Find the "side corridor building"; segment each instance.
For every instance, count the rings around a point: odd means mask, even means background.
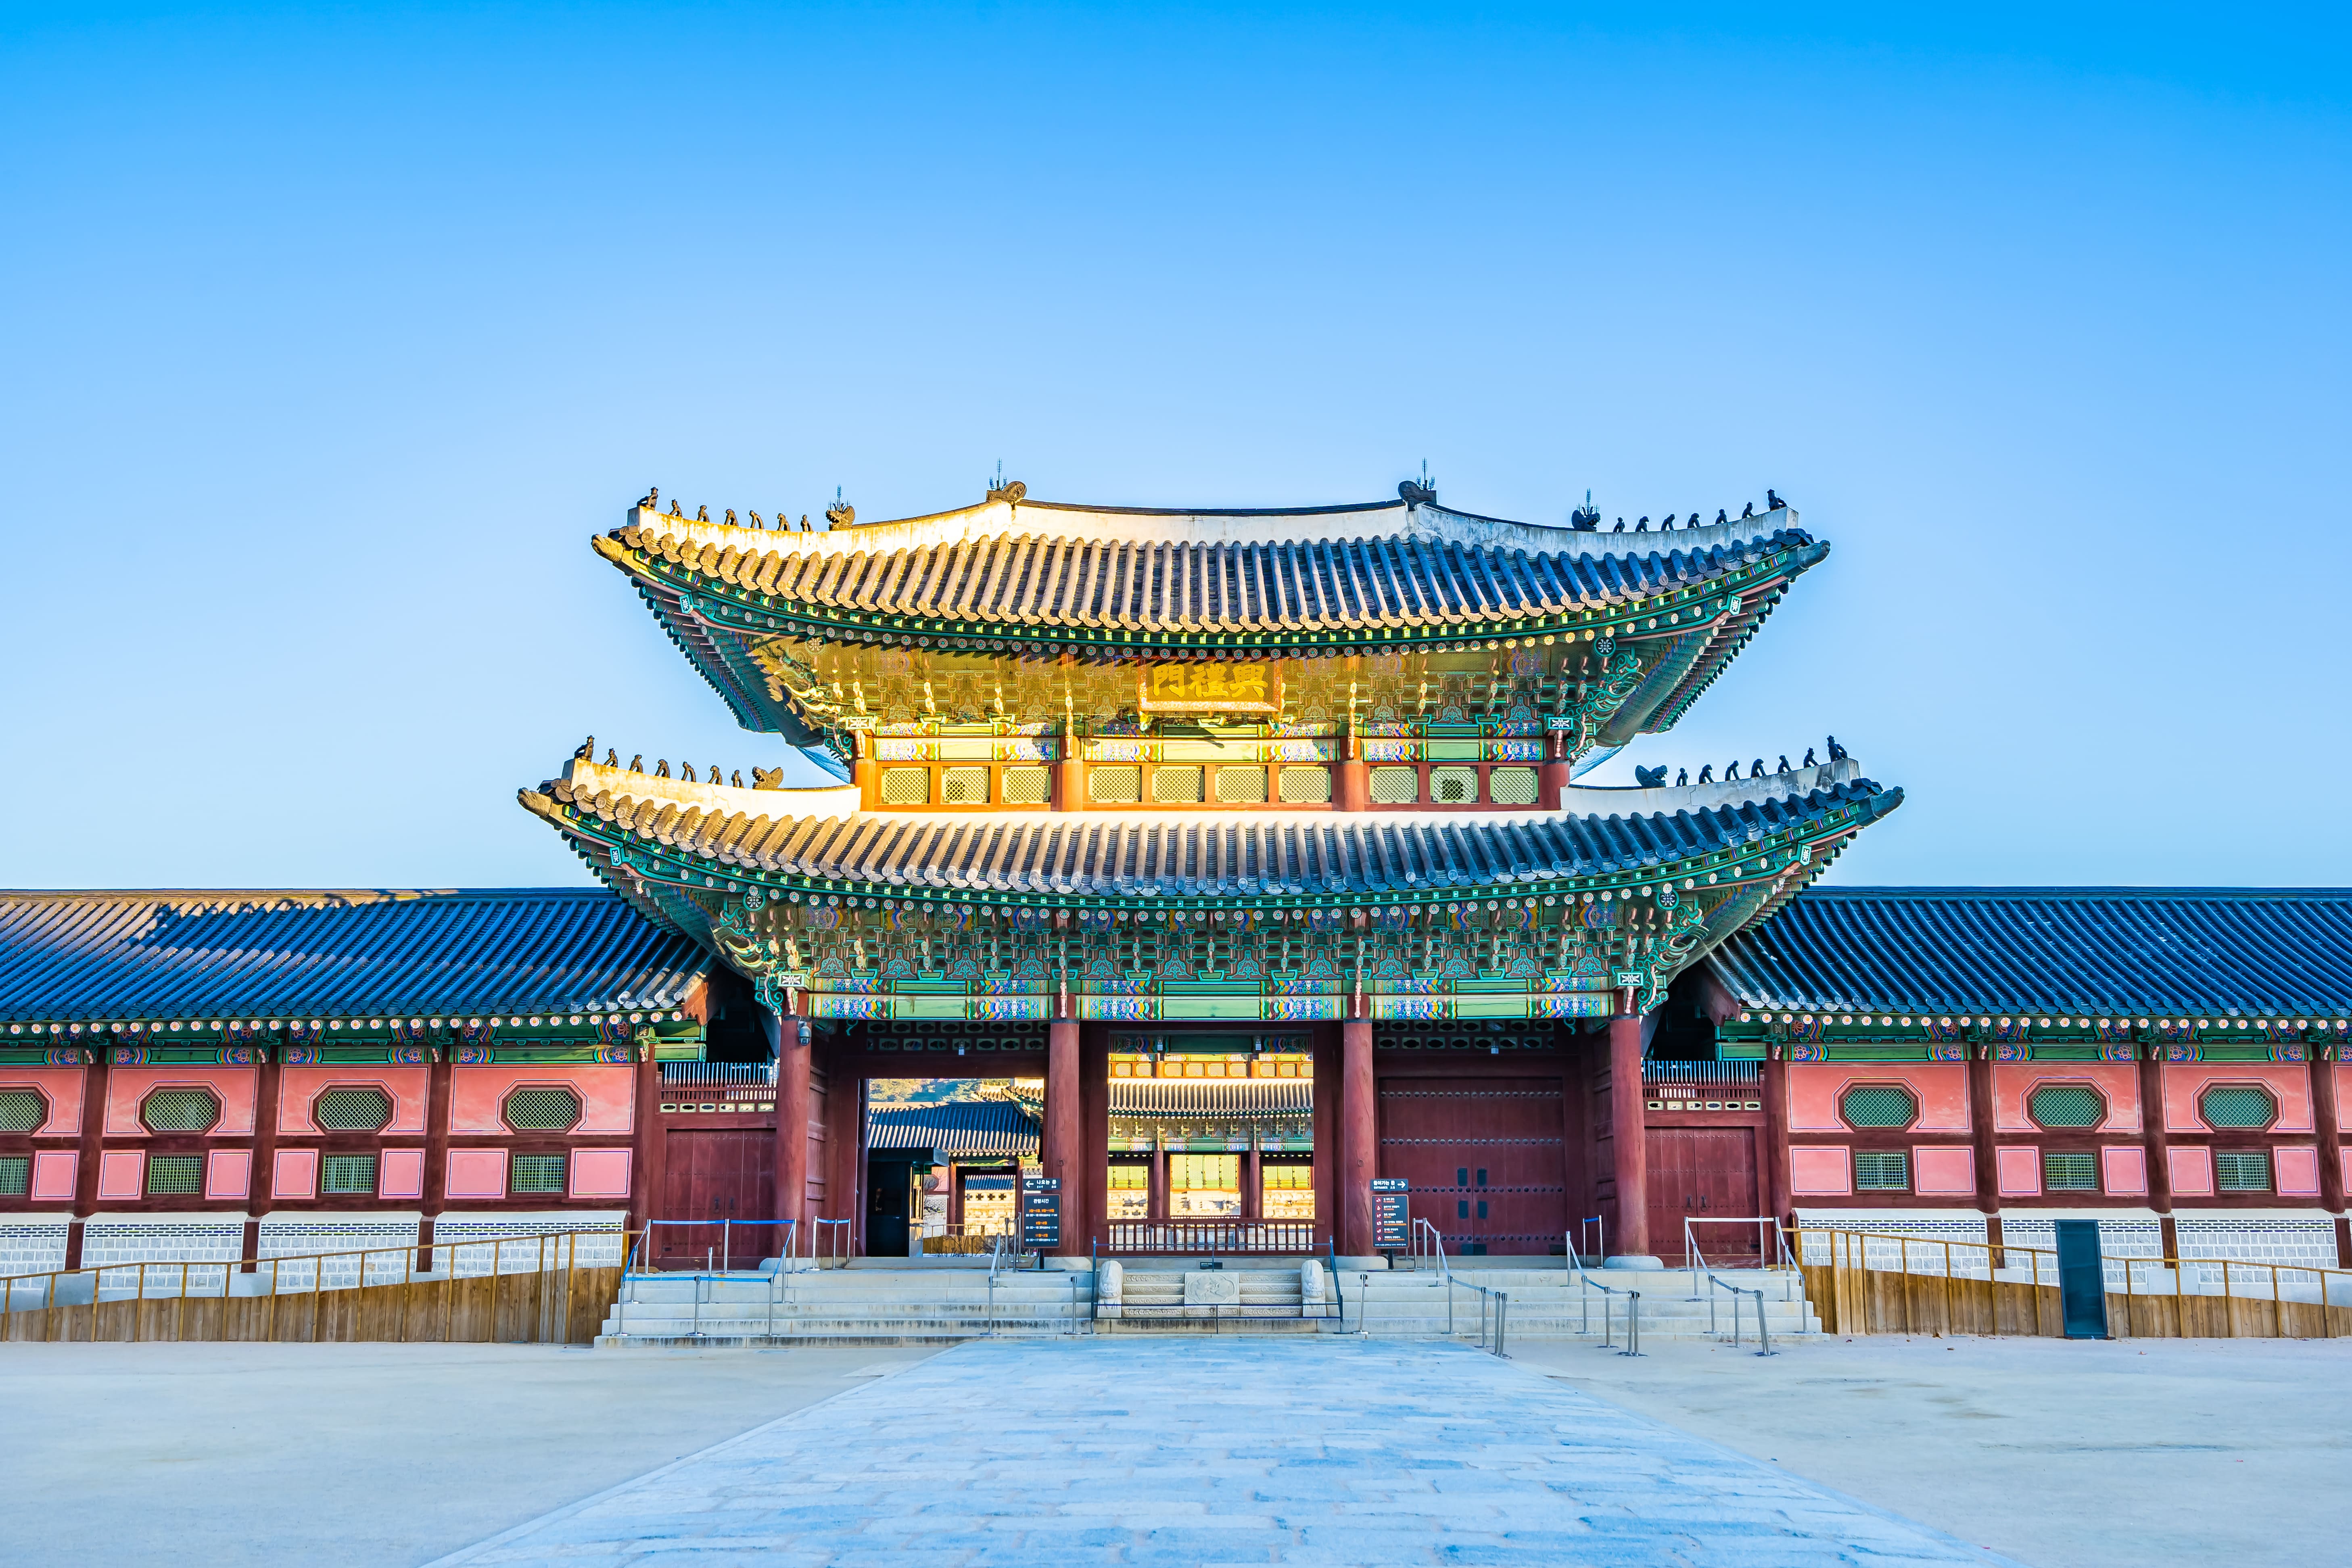
[[[2110,1250],[2350,1265],[2339,1109],[2352,1035],[2352,893],[2345,890],[1811,889],[1842,849],[1902,803],[1839,746],[1616,789],[1576,781],[1634,738],[1670,730],[1827,550],[1787,508],[1650,533],[1528,525],[1451,510],[1415,483],[1390,501],[1320,509],[1173,511],[1041,503],[1010,483],[967,510],[814,532],[690,519],[649,499],[595,543],[745,727],[782,742],[744,772],[580,752],[520,801],[579,853],[600,889],[0,893],[0,1273],[141,1258],[233,1258],[662,1220],[788,1224],[802,1248],[910,1247],[927,1212],[995,1213],[1013,1168],[1059,1178],[1063,1252],[1373,1250],[1371,1179],[1398,1177],[1454,1252],[1661,1256],[1755,1247],[1754,1215],[1835,1215],[1914,1234],[2028,1244],[2064,1215],[2105,1218]],[[874,1079],[1041,1079],[1034,1134],[970,1145],[867,1104]],[[709,1237],[668,1226],[656,1260],[698,1263]],[[827,783],[787,785],[782,745],[815,762]],[[996,1161],[966,1205],[959,1160]]]

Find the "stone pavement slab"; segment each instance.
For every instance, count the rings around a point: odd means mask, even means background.
[[[985,1564],[1328,1565],[1528,1563],[1788,1565],[1990,1563],[2007,1560],[1462,1346],[1335,1340],[1166,1342],[1108,1340],[974,1342],[796,1413],[445,1559],[437,1565],[646,1562],[979,1568]]]

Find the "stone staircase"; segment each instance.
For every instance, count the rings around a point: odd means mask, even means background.
[[[1639,1291],[1640,1332],[1643,1340],[1730,1338],[1733,1297],[1687,1271],[1593,1270],[1590,1285],[1568,1268],[1490,1266],[1482,1261],[1452,1266],[1454,1280],[1486,1287],[1507,1296],[1507,1340],[1602,1339],[1604,1312],[1610,1338],[1622,1339],[1628,1310],[1625,1291]],[[1421,1271],[1341,1269],[1339,1280],[1347,1328],[1379,1337],[1443,1337],[1447,1331],[1447,1301],[1451,1296],[1454,1337],[1475,1336],[1479,1329],[1482,1299],[1475,1290],[1448,1288],[1433,1266]],[[1744,1289],[1764,1289],[1766,1323],[1774,1337],[1820,1333],[1820,1321],[1804,1294],[1801,1279],[1787,1272],[1744,1273],[1726,1278]],[[1745,1294],[1738,1300],[1741,1338],[1751,1341],[1756,1334],[1755,1300]],[[1599,1288],[1605,1285],[1620,1292],[1612,1297]],[[1712,1320],[1706,1298],[1716,1297]],[[1495,1307],[1485,1307],[1491,1326]]]
[[[1610,1338],[1622,1342],[1628,1290],[1638,1290],[1643,1340],[1729,1338],[1733,1298],[1685,1271],[1595,1271],[1589,1285],[1575,1271],[1538,1259],[1454,1267],[1452,1289],[1437,1271],[1344,1267],[1335,1282],[1324,1273],[1321,1302],[1306,1300],[1297,1260],[1228,1260],[1212,1294],[1231,1298],[1218,1304],[1186,1303],[1186,1276],[1203,1274],[1198,1260],[1145,1260],[1123,1264],[1117,1317],[1095,1315],[1095,1275],[1087,1271],[1001,1271],[992,1290],[984,1260],[856,1260],[850,1268],[760,1273],[631,1276],[595,1342],[602,1347],[937,1344],[990,1336],[1363,1333],[1382,1338],[1434,1338],[1452,1337],[1474,1341],[1480,1337],[1482,1297],[1463,1285],[1482,1285],[1508,1296],[1507,1341],[1602,1339],[1604,1313]],[[1819,1333],[1821,1325],[1797,1279],[1783,1272],[1736,1276],[1744,1288],[1764,1287],[1766,1321],[1775,1338]],[[1744,1296],[1739,1303],[1742,1339],[1755,1335],[1755,1302]]]

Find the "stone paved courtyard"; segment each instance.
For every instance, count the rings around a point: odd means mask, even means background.
[[[668,1560],[772,1564],[1221,1564],[1559,1563],[1659,1564],[1982,1563],[2000,1558],[1465,1347],[1386,1342],[1107,1341],[972,1343],[782,1419],[444,1560],[452,1565]]]

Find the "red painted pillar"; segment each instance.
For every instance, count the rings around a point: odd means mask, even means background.
[[[1340,759],[1333,765],[1333,802],[1336,809],[1345,812],[1360,812],[1369,808],[1369,768],[1362,758],[1360,738],[1351,731],[1342,738]]]
[[[1043,1158],[1044,1174],[1059,1179],[1063,1222],[1057,1256],[1087,1256],[1090,1249],[1079,1232],[1083,1216],[1074,1213],[1074,1205],[1082,1202],[1083,1147],[1080,1137],[1080,1024],[1073,1017],[1057,1017],[1049,1024]]]
[[[2159,1215],[2170,1215],[2173,1207],[2168,1159],[2168,1142],[2165,1121],[2163,1070],[2160,1045],[2144,1047],[2137,1066],[2140,1094],[2143,1144],[2146,1152],[2149,1207]],[[1990,1160],[1991,1142],[1990,1103],[1990,1092],[1987,1088],[1987,1129],[1979,1137],[1979,1161]],[[1990,1178],[1980,1179],[1980,1187],[1993,1191]]]
[[[852,781],[860,791],[862,808],[868,810],[879,809],[880,805],[878,777],[879,773],[878,760],[875,757],[870,738],[864,731],[852,731],[851,736],[853,749]]]
[[[281,1069],[273,1052],[265,1051],[258,1069],[254,1142],[247,1191],[247,1220],[243,1237],[242,1272],[254,1272],[257,1264],[261,1221],[269,1211],[281,1087]],[[428,1154],[425,1192],[429,1199],[435,1193]],[[420,1236],[420,1242],[430,1241],[428,1237]]]
[[[806,1238],[799,1234],[805,1226],[811,1108],[810,1047],[804,1020],[790,1013],[762,1015],[776,1058],[777,1084],[774,1171],[774,1219],[791,1224],[795,1252],[807,1251]],[[780,1233],[772,1241],[769,1256],[781,1251],[784,1237]]]
[[[1612,1121],[1618,1218],[1612,1255],[1639,1258],[1654,1254],[1647,1211],[1645,1110],[1643,1063],[1642,1016],[1632,1011],[1631,990],[1620,992],[1622,1011],[1611,1018],[1609,1032],[1612,1074]]]
[[[631,1232],[644,1233],[655,1213],[657,1168],[656,1141],[659,1136],[659,1067],[650,1049],[641,1047],[634,1068],[635,1093],[628,1226]],[[646,1250],[649,1258],[652,1249],[648,1241]]]
[[[826,1218],[851,1221],[847,1227],[823,1226],[814,1237],[817,1254],[830,1258],[837,1250],[845,1257],[859,1255],[858,1228],[856,1223],[861,1209],[861,1176],[866,1079],[836,1060],[828,1062],[827,1127],[826,1144],[830,1164],[826,1185]]]
[[[1261,1190],[1263,1164],[1258,1134],[1253,1131],[1247,1151],[1240,1158],[1240,1176],[1242,1198],[1242,1218],[1246,1221],[1257,1221],[1263,1217],[1262,1194]]]
[[[1098,1238],[1107,1241],[1108,1143],[1108,1030],[1103,1023],[1080,1024],[1080,1143],[1082,1163],[1077,1188],[1083,1202],[1073,1202],[1066,1226],[1087,1242]]]
[[[1771,1046],[1761,1068],[1761,1101],[1764,1109],[1765,1134],[1759,1194],[1764,1203],[1763,1213],[1787,1223],[1791,1212],[1787,1073],[1788,1066],[1780,1046]]]
[[[2336,1066],[2327,1048],[2313,1048],[2309,1064],[2318,1148],[2322,1205],[2332,1214],[2341,1215],[2347,1208],[2341,1152],[2341,1125]]]
[[[1350,1018],[1342,1025],[1339,1193],[1339,1251],[1345,1256],[1368,1257],[1373,1252],[1373,1214],[1370,1181],[1380,1174],[1372,1022],[1368,1018]]]
[[[453,1058],[457,1047],[454,1041],[436,1048],[428,1073],[424,1184],[424,1195],[419,1230],[419,1268],[428,1273],[433,1269],[434,1224],[446,1205],[446,1169],[453,1107]]]
[[[1147,1219],[1152,1223],[1163,1222],[1169,1217],[1170,1208],[1169,1177],[1170,1173],[1164,1134],[1155,1133],[1147,1182]]]
[[[69,1270],[80,1268],[86,1223],[95,1213],[110,1085],[111,1043],[102,1037],[92,1047],[92,1064],[86,1073],[82,1115],[79,1139],[75,1196],[69,1226],[64,1267]]]
[[[1552,731],[1548,735],[1546,759],[1538,769],[1538,794],[1537,805],[1540,809],[1556,810],[1560,807],[1564,792],[1570,784],[1572,765],[1565,757],[1563,732]]]

